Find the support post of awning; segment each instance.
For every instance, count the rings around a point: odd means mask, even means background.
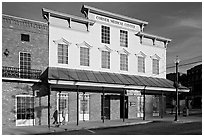
[[[77,84],[77,127],[79,123],[79,86]]]
[[[85,97],[85,92],[83,92],[83,105],[84,105]],[[83,121],[85,121],[84,116],[84,112],[85,114],[84,110],[84,106],[83,107]]]
[[[125,122],[125,89],[123,89],[123,122]]]
[[[48,91],[48,127],[50,131],[50,96],[51,90],[51,86],[49,84],[48,88],[49,86]]]
[[[61,91],[59,91],[58,97],[59,95],[58,99],[59,97],[58,104],[58,113],[59,123],[60,125],[61,120],[60,116],[61,118],[60,113],[61,113],[60,110],[61,112],[60,108],[61,96]]]
[[[164,105],[163,96],[163,92],[161,90],[161,118],[163,118]]]
[[[146,110],[145,105],[145,101],[146,103],[145,98],[145,90],[146,86],[144,87],[143,96],[143,120],[145,120],[145,108]]]
[[[105,100],[104,87],[102,87],[103,96],[102,97],[102,104],[103,102],[102,107],[102,116],[103,114],[102,118],[104,124],[104,106],[105,102],[104,104]]]
[[[34,108],[35,104],[35,90],[33,90],[33,107],[32,105],[33,109],[33,113],[32,111],[33,115],[33,125],[34,127],[35,123],[34,120],[35,122],[35,117],[34,112],[35,112]]]

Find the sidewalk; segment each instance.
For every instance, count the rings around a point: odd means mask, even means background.
[[[146,120],[141,119],[143,118],[133,119],[125,119],[125,122],[122,121],[124,120],[105,120],[104,124],[102,121],[91,121],[79,122],[79,124],[77,127],[76,123],[70,123],[67,125],[62,125],[59,127],[54,127],[52,124],[49,130],[48,126],[32,126],[22,127],[6,128],[2,127],[2,134],[5,135],[26,135],[39,134],[43,134],[53,132],[59,132],[76,130],[85,129],[91,129],[106,128],[123,126],[127,126],[139,124],[144,124],[149,123],[155,121],[166,121],[176,123],[185,123],[202,121],[202,117],[196,116],[190,116],[186,117],[180,116],[178,117],[178,121],[174,121],[174,115],[167,115],[162,118],[160,117],[156,117],[146,118]]]

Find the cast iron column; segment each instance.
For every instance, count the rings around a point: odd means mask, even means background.
[[[145,120],[145,90],[146,86],[144,87],[143,98],[143,120]]]
[[[161,118],[163,118],[163,114],[164,108],[163,110],[164,106],[163,96],[163,92],[161,92]]]
[[[176,107],[175,120],[173,121],[177,121],[178,119],[178,63],[179,65],[178,55],[176,58],[176,78],[175,82],[176,92]]]
[[[79,86],[77,84],[77,127],[79,123]]]
[[[104,104],[105,100],[104,89],[104,87],[102,87],[103,94],[102,101],[102,113],[103,117],[102,115],[103,124],[104,122],[104,106],[105,102]]]
[[[50,99],[51,87],[52,86],[48,85],[49,89],[48,87],[49,91],[48,89],[48,127],[50,131]]]
[[[125,120],[125,89],[123,89],[123,123]]]

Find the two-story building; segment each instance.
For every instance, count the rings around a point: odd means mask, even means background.
[[[171,39],[145,33],[143,30],[148,22],[117,14],[95,8],[89,6],[83,5],[81,11],[85,17],[83,18],[47,9],[42,9],[42,14],[47,24],[42,23],[36,27],[35,22],[26,25],[25,21],[16,24],[23,24],[27,27],[35,29],[38,39],[32,37],[33,33],[31,30],[23,31],[18,28],[14,30],[14,24],[7,27],[3,27],[3,45],[2,49],[3,53],[3,66],[16,67],[16,72],[19,77],[18,81],[14,80],[3,75],[3,96],[6,98],[1,101],[5,104],[4,108],[12,108],[13,112],[3,112],[10,115],[5,117],[4,123],[9,125],[13,119],[16,126],[35,125],[44,125],[48,124],[50,126],[53,121],[52,116],[55,111],[58,110],[58,123],[67,124],[70,122],[89,121],[93,121],[121,119],[144,118],[150,116],[162,116],[165,112],[165,96],[169,93],[176,92],[173,86],[173,82],[166,79],[166,54],[167,46]],[[31,69],[39,69],[44,72],[34,82],[30,79],[26,81],[21,77],[25,77],[21,73],[21,67],[23,72],[25,71],[34,74]],[[17,38],[25,37],[21,34],[28,35],[29,42],[25,42]],[[19,87],[24,88],[25,85],[28,85],[24,93]],[[180,91],[188,91],[188,89],[181,87]],[[15,37],[17,37],[15,42],[10,43]],[[20,52],[32,53],[29,55]],[[21,46],[21,50],[16,49]],[[28,64],[33,64],[30,68]],[[5,64],[10,61],[11,64]],[[5,39],[13,39],[6,41]],[[16,53],[15,57],[12,53]],[[12,64],[12,61],[17,64]],[[13,31],[9,33],[6,31]]]
[[[102,10],[88,6],[83,5],[81,11],[85,16],[85,18],[78,17],[71,15],[43,8],[42,13],[49,26],[49,67],[40,77],[47,87],[48,91],[41,91],[44,95],[48,94],[48,124],[50,124],[50,118],[54,111],[58,109],[59,115],[58,121],[69,122],[88,121],[109,119],[111,120],[116,119],[135,118],[149,116],[162,116],[165,110],[165,95],[174,90],[173,83],[166,79],[166,49],[170,39],[150,34],[143,32],[144,27],[148,24],[148,22],[132,18]]]

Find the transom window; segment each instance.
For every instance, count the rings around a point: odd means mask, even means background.
[[[20,77],[23,78],[29,78],[31,74],[30,75],[31,63],[31,54],[26,52],[20,52],[20,61],[19,59],[20,63],[19,62],[20,66]]]
[[[145,73],[145,58],[140,56],[138,56],[138,72],[141,72]]]
[[[80,47],[80,65],[85,66],[89,66],[89,48],[84,47]]]
[[[120,46],[127,47],[128,47],[128,32],[123,30],[120,30]]]
[[[102,26],[101,29],[101,34],[102,32],[101,37],[102,43],[110,44],[110,27],[104,26]]]
[[[68,45],[62,44],[58,44],[58,63],[64,64],[68,64]]]
[[[110,52],[108,51],[102,51],[102,65],[101,63],[103,69],[104,68],[110,69]]]
[[[159,60],[157,59],[153,59],[153,74],[159,74]]]
[[[16,96],[17,104],[17,120],[22,119],[34,119],[34,98],[33,96],[25,95],[18,95]]]
[[[123,70],[128,71],[128,55],[124,54],[120,54],[120,70]]]

